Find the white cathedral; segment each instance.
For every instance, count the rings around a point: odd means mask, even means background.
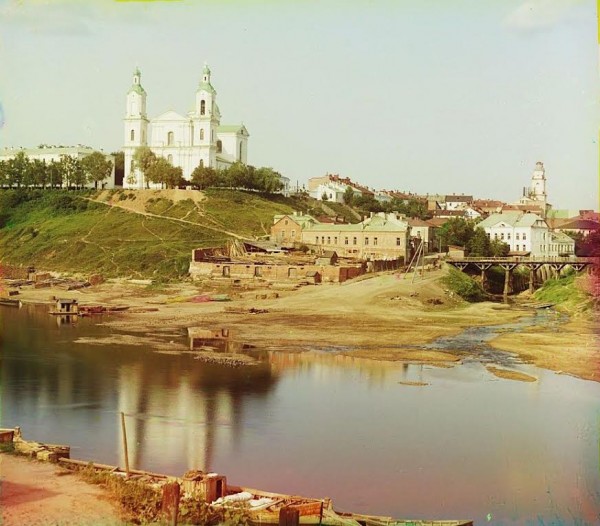
[[[221,116],[216,101],[216,92],[211,83],[211,72],[206,64],[197,90],[193,109],[185,117],[171,110],[149,120],[146,111],[146,92],[141,84],[141,72],[136,68],[133,77],[133,83],[127,95],[126,116],[124,120],[124,188],[146,188],[142,173],[134,167],[133,155],[137,147],[147,146],[158,156],[164,157],[174,165],[182,168],[184,178],[189,181],[192,173],[196,167],[201,166],[216,168],[225,168],[238,161],[247,164],[248,132],[244,125],[220,125]],[[150,188],[161,186],[151,184]]]

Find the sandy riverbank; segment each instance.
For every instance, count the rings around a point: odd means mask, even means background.
[[[409,347],[430,342],[439,337],[454,335],[471,326],[511,323],[523,316],[532,315],[532,310],[498,303],[466,304],[444,290],[438,281],[444,271],[435,271],[413,281],[411,276],[387,274],[340,284],[326,284],[305,287],[293,291],[266,286],[250,289],[230,288],[224,283],[208,282],[204,284],[184,283],[160,288],[124,281],[110,282],[97,286],[68,292],[50,289],[23,289],[20,296],[23,301],[47,301],[52,296],[75,298],[82,304],[128,305],[139,312],[126,312],[102,317],[102,323],[116,330],[109,342],[127,344],[138,343],[165,350],[180,351],[186,349],[180,340],[190,326],[208,329],[227,328],[236,341],[269,347],[299,350],[328,347],[359,357],[372,359],[450,365],[459,361],[465,351],[450,348],[445,352],[413,349]],[[569,347],[557,342],[557,333],[541,333],[539,327],[522,334],[504,334],[492,342],[496,348],[516,353],[534,364],[589,379],[598,379],[598,360],[595,354],[593,323],[579,320],[568,325],[567,333],[560,334]],[[206,292],[227,293],[233,299],[229,302],[194,303],[185,300]],[[252,308],[265,312],[257,314],[248,313]],[[573,349],[577,349],[577,360],[572,362]],[[143,309],[157,309],[148,313]]]
[[[126,524],[120,520],[118,511],[107,492],[99,487],[85,483],[71,472],[62,469],[56,465],[7,454],[0,454],[0,478],[1,482],[0,503],[0,523],[4,526],[45,526],[51,524],[63,526],[116,526]]]

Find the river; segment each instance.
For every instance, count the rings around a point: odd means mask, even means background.
[[[0,307],[2,350],[2,427],[21,426],[26,438],[72,445],[71,457],[123,465],[119,412],[125,411],[132,467],[177,475],[193,467],[225,474],[230,482],[278,492],[332,497],[338,509],[408,518],[469,518],[481,525],[589,525],[600,523],[600,384],[520,364],[518,369],[539,379],[532,383],[500,379],[487,372],[482,362],[501,360],[505,353],[491,354],[479,332],[463,334],[459,339],[437,343],[441,348],[478,342],[482,359],[469,359],[452,368],[383,363],[342,356],[320,349],[307,353],[253,350],[260,364],[233,368],[196,360],[193,353],[171,354],[137,346],[95,345],[74,342],[79,338],[105,338],[112,332],[92,318],[64,324],[48,314],[47,307],[27,306],[21,309]],[[528,323],[551,323],[543,316]]]

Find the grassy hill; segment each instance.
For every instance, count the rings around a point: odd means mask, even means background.
[[[180,190],[106,191],[101,192],[29,191],[0,190],[0,253],[2,263],[17,265],[34,265],[38,268],[84,274],[101,273],[107,276],[130,276],[169,279],[187,274],[192,248],[222,245],[232,238],[260,236],[268,234],[274,214],[288,213],[300,208],[298,202],[278,195],[265,197],[257,193],[217,189],[204,192]]]

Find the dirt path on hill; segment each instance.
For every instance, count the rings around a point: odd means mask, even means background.
[[[0,523],[4,526],[46,526],[50,525],[71,526],[118,526],[126,524],[119,519],[119,512],[112,502],[108,493],[97,486],[87,484],[70,472],[66,472],[54,464],[39,462],[7,454],[0,454]]]

